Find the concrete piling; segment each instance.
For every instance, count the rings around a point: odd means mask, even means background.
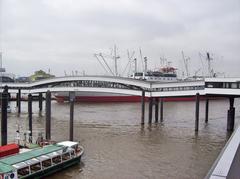
[[[39,112],[42,112],[42,104],[43,98],[42,93],[39,93]]]
[[[159,118],[159,99],[157,96],[155,99],[155,123],[157,123]]]
[[[141,124],[144,125],[145,121],[145,92],[143,89],[141,99]]]
[[[5,86],[3,92],[2,91],[1,104],[1,144],[2,146],[7,144],[7,116],[8,118],[7,114],[8,100],[9,100],[8,97],[9,96],[8,93],[8,88],[9,87]]]
[[[18,113],[19,115],[21,112],[21,89],[18,89],[17,101]]]
[[[69,136],[69,140],[72,141],[74,140],[74,106],[75,96],[75,92],[69,92],[70,109],[70,121]]]
[[[198,131],[199,125],[199,106],[200,96],[198,92],[196,95],[196,103],[195,118],[195,131]]]
[[[205,123],[208,123],[209,109],[209,99],[206,99],[205,112]]]
[[[235,114],[234,101],[234,97],[230,97],[229,100],[230,103],[230,107],[228,111],[227,122],[227,131],[233,131],[234,129]]]
[[[46,96],[46,111],[45,109],[46,115],[46,124],[45,129],[46,139],[49,140],[51,139],[51,92],[49,91],[47,91]]]
[[[149,99],[149,119],[148,123],[151,124],[152,122],[152,111],[153,103],[153,99],[151,96]]]
[[[29,137],[29,141],[32,142],[32,96],[30,93],[28,96],[28,112],[29,126],[29,132],[30,130]]]
[[[161,98],[160,101],[160,121],[163,122],[163,98]]]

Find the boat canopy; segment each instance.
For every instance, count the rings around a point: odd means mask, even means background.
[[[2,159],[1,158],[0,163],[3,163],[9,165],[13,165],[19,163],[24,162],[31,159],[44,155],[63,149],[63,146],[59,145],[48,145],[44,147],[34,150],[27,152],[21,153],[20,155],[16,155]]]
[[[0,163],[0,174],[7,173],[11,172],[15,170],[13,167],[3,163]]]

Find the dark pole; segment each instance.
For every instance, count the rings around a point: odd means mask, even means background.
[[[144,125],[145,121],[144,122],[145,116],[145,92],[143,89],[142,93],[141,102],[141,124]]]
[[[155,99],[155,123],[159,122],[158,121],[159,115],[159,99],[157,96]]]
[[[46,139],[49,140],[51,139],[51,92],[48,90],[46,94],[46,111],[45,109],[46,113],[46,133],[45,131],[46,135]]]
[[[72,141],[73,141],[74,135],[73,136],[74,132],[74,126],[73,128],[74,124],[73,126],[74,122],[74,106],[75,96],[75,92],[69,92],[70,109],[70,125],[69,136],[69,140]]]
[[[200,97],[198,92],[196,95],[196,104],[195,119],[195,131],[198,131],[199,125],[199,101]]]
[[[18,95],[20,94],[16,93],[16,107],[18,107],[18,97],[19,99]]]
[[[21,89],[18,89],[18,93],[17,98],[18,96],[17,100],[18,106],[18,114],[22,113],[21,112]]]
[[[230,109],[228,111],[227,126],[227,131],[233,131],[234,129],[235,114],[234,101],[234,97],[230,97],[229,99],[230,105]]]
[[[205,108],[206,106],[205,111],[205,123],[209,122],[208,121],[209,111],[209,99],[206,99],[206,104]]]
[[[30,93],[28,96],[28,111],[29,125],[29,130],[30,132],[29,137],[29,141],[32,142],[32,96]]]
[[[149,99],[149,122],[147,123],[151,124],[152,122],[152,109],[153,103],[153,99],[151,96]]]
[[[39,93],[39,111],[42,112],[42,104],[43,98],[42,93]]]
[[[2,94],[1,103],[2,106],[1,111],[1,144],[2,146],[7,144],[7,115],[8,99],[8,88],[9,87],[5,86]]]
[[[161,98],[160,103],[160,121],[163,122],[163,98]]]

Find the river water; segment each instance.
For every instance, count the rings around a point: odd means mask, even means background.
[[[74,139],[80,142],[85,149],[85,153],[80,164],[50,176],[47,178],[63,178],[100,179],[125,178],[129,179],[162,178],[202,178],[205,176],[228,139],[230,134],[226,132],[226,118],[229,105],[228,100],[214,100],[209,102],[209,120],[208,124],[204,124],[205,108],[205,102],[200,102],[200,115],[199,132],[195,133],[194,129],[195,121],[195,102],[168,102],[164,103],[164,122],[150,125],[147,124],[148,106],[146,103],[146,115],[145,119],[146,123],[144,127],[140,126],[141,107],[140,103],[79,103],[75,104],[74,128]],[[64,103],[60,104],[54,101],[52,103],[52,139],[57,141],[68,140],[69,132],[69,103]],[[13,142],[18,121],[22,132],[28,128],[27,102],[22,102],[22,112],[19,117],[14,112],[16,103],[11,101],[11,105],[13,113],[9,114],[8,123],[8,140]],[[38,102],[33,102],[33,137],[36,137],[38,132],[44,132],[45,122],[44,111],[40,115],[38,111]],[[235,103],[236,111],[236,123],[238,124],[240,116],[239,109],[240,103],[237,99]]]

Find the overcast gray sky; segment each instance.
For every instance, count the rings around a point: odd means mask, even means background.
[[[234,0],[125,0],[86,0],[0,0],[1,24],[1,47],[3,54],[3,65],[8,72],[12,72],[18,75],[30,75],[35,71],[41,69],[48,71],[49,68],[53,73],[59,76],[63,76],[65,71],[70,74],[72,70],[83,71],[87,74],[105,74],[103,69],[92,54],[102,52],[109,55],[111,47],[116,43],[120,57],[119,62],[120,73],[128,62],[126,50],[135,51],[136,56],[139,60],[139,47],[141,47],[143,55],[148,57],[149,61],[149,68],[154,69],[160,65],[160,57],[164,57],[170,60],[174,66],[178,67],[179,71],[183,70],[183,63],[181,55],[182,50],[191,58],[190,65],[191,73],[203,67],[199,57],[199,51],[203,54],[209,51],[214,59],[213,64],[215,71],[220,72],[225,72],[227,76],[240,76],[240,38],[239,34],[240,30],[240,0]],[[109,63],[113,64],[110,59]]]

